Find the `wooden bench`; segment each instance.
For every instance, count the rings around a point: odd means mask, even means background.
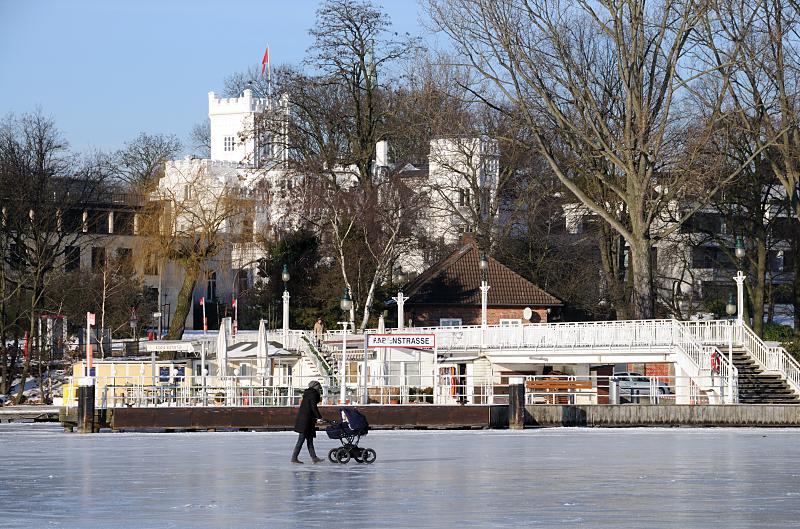
[[[579,380],[559,379],[555,378],[553,379],[538,379],[526,381],[525,386],[532,394],[539,395],[544,395],[546,403],[555,404],[568,404],[574,397],[573,393],[583,390],[593,390],[593,384],[591,380]],[[549,393],[553,395],[546,395]]]

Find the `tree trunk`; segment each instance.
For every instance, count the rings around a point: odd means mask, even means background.
[[[171,340],[180,340],[185,329],[186,319],[190,311],[192,304],[192,295],[199,273],[199,268],[187,267],[181,289],[177,296],[175,310],[166,339]]]
[[[767,260],[768,255],[765,241],[760,240],[756,251],[755,276],[751,284],[753,285],[751,297],[752,303],[752,329],[759,337],[763,337],[764,326],[763,321],[764,306],[765,301]]]
[[[602,269],[607,289],[607,297],[606,302],[611,304],[615,311],[617,319],[624,320],[629,318],[629,301],[626,292],[626,286],[624,270],[624,242],[618,233],[609,228],[604,226],[600,238],[599,244]]]
[[[654,317],[654,302],[651,252],[651,242],[649,238],[640,236],[630,243],[629,254],[629,272],[632,278],[631,307],[632,312],[631,316],[635,319],[650,319]]]
[[[34,280],[30,301],[31,302],[29,318],[29,327],[28,340],[26,345],[28,349],[28,354],[24,361],[23,369],[21,375],[19,388],[13,400],[14,404],[20,404],[24,395],[26,380],[30,372],[31,348],[31,344],[33,340],[35,328],[35,309],[37,305],[37,298],[38,282]]]
[[[795,333],[800,335],[800,217],[794,224],[799,228],[794,230],[794,235],[792,247],[793,268],[794,275],[792,292],[793,292],[792,300],[793,304],[794,324]]]

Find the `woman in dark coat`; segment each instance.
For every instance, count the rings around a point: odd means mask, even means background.
[[[324,460],[317,457],[314,449],[313,440],[316,435],[316,422],[322,418],[317,406],[321,399],[321,384],[317,381],[312,381],[304,392],[297,416],[294,429],[299,435],[298,439],[293,452],[291,460],[292,463],[302,464],[298,457],[303,444],[305,442],[313,462],[317,463]]]

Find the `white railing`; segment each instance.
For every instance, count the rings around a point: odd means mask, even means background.
[[[198,383],[203,377],[192,377],[172,383],[155,384],[140,383],[139,377],[130,377],[130,381],[122,377],[97,378],[96,406],[100,409],[127,407],[229,407],[295,406],[299,404],[307,384],[298,377],[269,381],[254,377],[209,377],[206,384]],[[370,405],[409,404],[465,405],[508,404],[508,385],[470,376],[453,376],[442,372],[435,381],[429,376],[392,376],[370,377],[366,392],[366,400]],[[692,393],[691,404],[712,402],[706,394],[691,391],[692,382],[689,377],[659,377],[649,377],[648,388],[621,388],[618,394],[622,404],[675,404],[677,392]],[[528,377],[528,380],[591,380],[591,388],[584,388],[574,391],[526,390],[526,404],[598,404],[616,377],[592,376],[575,376],[561,377],[549,375]],[[363,405],[365,398],[361,377],[355,375],[347,377],[345,404]],[[340,392],[337,379],[323,380],[323,405],[338,405]],[[67,406],[76,406],[74,395],[71,400],[64,399]]]
[[[517,326],[507,326],[491,325],[484,330],[479,326],[439,327],[418,327],[406,328],[401,331],[389,329],[385,332],[420,333],[436,333],[437,347],[440,351],[466,351],[480,348],[484,332],[486,348],[497,351],[517,349],[561,349],[596,348],[632,348],[658,346],[670,346],[672,342],[672,320],[630,320],[625,321],[570,322],[533,324]],[[331,332],[329,336],[333,339],[341,339],[341,332]]]
[[[800,394],[800,364],[784,349],[780,347],[768,348],[755,333],[750,328],[745,325],[736,325],[736,333],[738,340],[747,351],[765,371],[776,372],[780,374],[785,379],[796,394]]]
[[[738,369],[724,357],[715,345],[706,345],[707,342],[721,340],[727,337],[723,331],[727,328],[729,340],[732,327],[721,322],[688,322],[690,323],[673,320],[674,336],[674,345],[679,353],[676,359],[679,366],[691,379],[690,396],[700,392],[713,392],[720,402],[734,403],[738,402]]]
[[[705,345],[718,344],[727,344],[731,338],[732,324],[731,320],[712,320],[708,321],[680,321],[679,323],[701,343]]]

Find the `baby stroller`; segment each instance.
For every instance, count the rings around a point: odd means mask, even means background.
[[[354,408],[340,408],[342,422],[334,421],[325,429],[329,438],[339,440],[343,446],[329,450],[328,457],[331,462],[345,464],[349,462],[351,458],[359,462],[370,464],[376,460],[376,451],[370,448],[360,448],[358,444],[361,437],[367,435],[369,429],[369,425],[364,415]]]

